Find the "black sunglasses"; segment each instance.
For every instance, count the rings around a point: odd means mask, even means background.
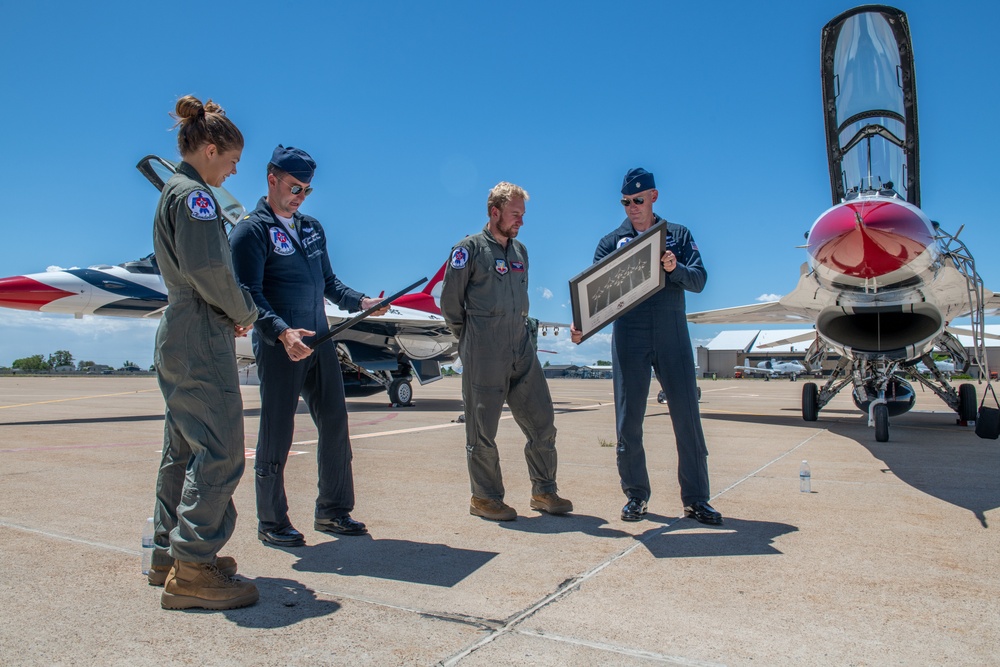
[[[303,192],[308,196],[314,189],[310,186],[290,185],[290,190],[292,195],[297,195]],[[276,178],[287,185],[288,183],[279,177],[275,174]]]
[[[622,205],[626,207],[630,206],[633,201],[634,201],[636,205],[642,205],[644,202],[644,197],[636,197],[631,200],[627,198],[623,198],[620,200]]]

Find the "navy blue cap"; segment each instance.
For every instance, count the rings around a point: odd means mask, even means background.
[[[274,150],[270,163],[296,179],[304,183],[310,183],[313,177],[316,166],[315,162],[308,153],[300,149],[293,147],[286,148],[279,144]]]
[[[636,193],[656,188],[653,174],[648,172],[642,168],[633,168],[627,172],[624,178],[621,193],[627,195]]]

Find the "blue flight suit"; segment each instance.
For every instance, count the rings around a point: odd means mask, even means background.
[[[671,250],[677,258],[676,270],[665,275],[666,286],[613,323],[612,353],[617,436],[617,462],[623,491],[627,497],[649,501],[650,485],[643,445],[643,423],[649,395],[651,365],[662,380],[678,451],[678,477],[683,505],[708,501],[710,496],[707,457],[708,453],[700,420],[694,362],[685,311],[685,290],[697,293],[703,290],[708,276],[689,229],[667,221],[667,232],[664,250]],[[601,239],[594,254],[596,262],[639,235],[627,218],[621,226]],[[654,225],[663,219],[655,215]]]
[[[331,270],[324,230],[316,219],[296,212],[293,217],[299,240],[293,239],[266,202],[262,197],[256,208],[237,225],[230,236],[237,279],[249,291],[261,314],[253,331],[253,345],[260,382],[261,414],[255,465],[259,531],[273,531],[291,527],[283,475],[293,437],[295,416],[300,394],[304,398],[317,429],[318,494],[315,511],[316,519],[329,519],[349,514],[355,506],[352,457],[342,372],[333,340],[320,344],[307,359],[292,362],[277,337],[287,328],[313,330],[318,338],[329,331],[323,297],[349,311],[359,310],[363,294],[344,285]]]
[[[162,190],[154,219],[154,251],[168,294],[168,304],[157,330],[154,363],[165,404],[163,454],[157,480],[153,566],[172,566],[174,559],[189,562],[211,562],[233,534],[237,515],[232,496],[243,474],[245,463],[242,396],[240,391],[235,348],[235,324],[248,327],[257,319],[257,311],[248,293],[238,287],[219,207],[208,184],[190,164],[181,162]]]

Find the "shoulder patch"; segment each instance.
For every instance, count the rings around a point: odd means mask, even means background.
[[[293,254],[295,250],[294,246],[291,244],[288,236],[284,230],[276,226],[269,227],[269,234],[276,254],[285,256]]]
[[[217,218],[215,203],[210,194],[202,190],[194,190],[186,197],[186,204],[189,210],[191,217],[198,220],[212,220]]]
[[[469,253],[466,248],[459,246],[454,249],[452,253],[450,262],[453,269],[462,269],[467,265],[469,258]]]
[[[631,237],[626,236],[619,239],[617,243],[616,248],[620,248],[624,246],[633,240]]]

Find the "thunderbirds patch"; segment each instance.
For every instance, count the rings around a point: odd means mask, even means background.
[[[295,250],[291,243],[287,234],[281,229],[277,227],[269,227],[270,237],[274,246],[275,253],[285,256],[293,254]]]
[[[469,258],[469,252],[463,247],[458,247],[453,250],[451,258],[451,266],[455,269],[461,269],[465,267]]]
[[[620,239],[619,240],[616,247],[616,248],[620,248],[624,246],[633,240],[632,237],[624,237]]]
[[[195,190],[187,196],[186,202],[192,218],[200,220],[209,220],[216,219],[217,215],[214,201],[208,193],[200,190]]]

